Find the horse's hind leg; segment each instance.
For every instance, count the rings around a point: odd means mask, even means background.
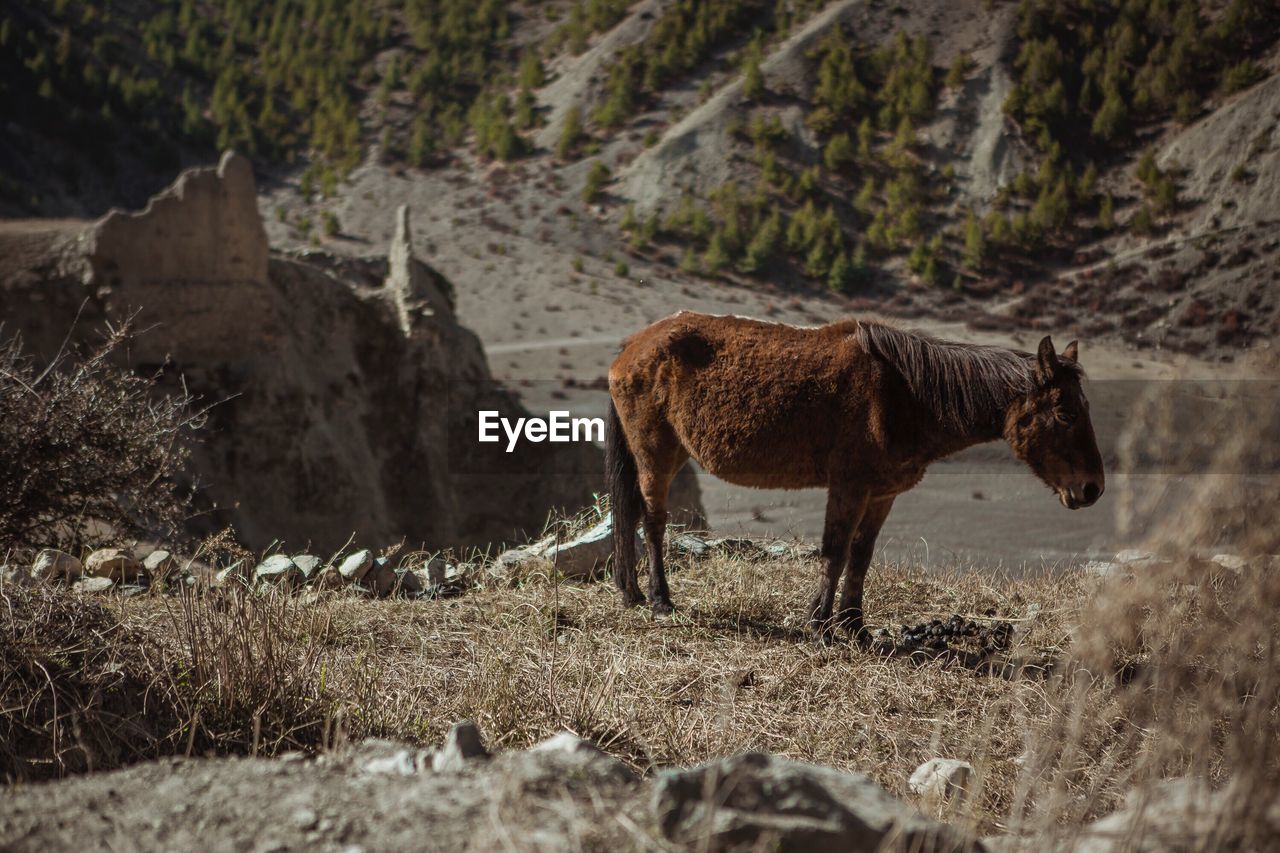
[[[664,561],[664,545],[665,531],[668,518],[667,501],[670,482],[679,466],[673,470],[666,470],[667,466],[647,476],[641,476],[641,490],[644,497],[645,512],[643,525],[649,560],[649,600],[652,611],[655,615],[670,615],[674,610],[666,579]]]
[[[875,543],[881,528],[893,505],[893,497],[870,502],[853,537],[849,560],[845,571],[839,606],[836,616],[836,623],[844,628],[855,641],[865,643],[868,639],[863,620],[863,590],[865,577],[873,555]]]
[[[841,575],[849,556],[850,542],[867,505],[867,498],[864,492],[833,486],[829,492],[821,552],[821,577],[810,607],[809,624],[811,630],[820,640],[829,641],[832,634],[832,614],[836,589]]]

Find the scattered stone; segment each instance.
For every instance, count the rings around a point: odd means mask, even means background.
[[[53,549],[46,549],[39,552],[31,568],[31,574],[34,579],[48,583],[59,582],[72,582],[78,579],[83,573],[83,567],[80,560],[69,554]]]
[[[107,577],[117,582],[131,582],[137,579],[142,569],[142,564],[127,554],[124,550],[116,548],[94,550],[84,562],[84,574],[99,577]]]
[[[530,752],[555,752],[568,753],[589,752],[600,753],[599,749],[591,742],[568,731],[563,731],[530,747]]]
[[[218,571],[214,577],[214,585],[218,587],[224,587],[236,584],[247,587],[250,585],[250,572],[247,561],[241,560],[233,563]]]
[[[1116,553],[1114,558],[1114,562],[1122,564],[1155,562],[1158,558],[1153,553],[1137,549],[1124,549]]]
[[[300,585],[305,579],[303,572],[296,565],[291,558],[283,554],[274,554],[264,560],[256,566],[254,573],[255,577],[260,583],[285,586],[289,588]]]
[[[17,586],[29,586],[33,585],[38,581],[32,576],[30,568],[23,566],[15,566],[5,565],[0,567],[0,584],[9,584]]]
[[[295,555],[291,558],[294,564],[302,573],[305,579],[309,581],[314,578],[323,566],[323,562],[320,558],[313,555],[305,554]]]
[[[1084,572],[1105,579],[1132,579],[1134,562],[1127,563],[1107,561],[1088,561],[1080,568]]]
[[[937,802],[954,799],[957,803],[963,799],[973,772],[973,766],[967,762],[958,759],[934,758],[919,766],[911,775],[908,781],[908,787],[914,793],[931,802]]]
[[[366,548],[349,555],[338,567],[338,572],[347,583],[361,582],[365,576],[374,567],[374,557],[371,551]]]
[[[417,597],[422,594],[424,587],[418,575],[410,570],[396,571],[396,581],[394,587],[395,591],[404,596],[411,597]]]
[[[110,592],[116,585],[115,581],[109,577],[101,576],[84,576],[73,585],[72,589],[78,593],[89,594],[93,594]]]
[[[682,533],[672,538],[671,543],[676,552],[682,555],[696,559],[703,558],[709,555],[712,549],[704,538],[688,533]]]
[[[612,555],[612,523],[611,516],[601,521],[585,532],[571,540],[557,544],[553,541],[550,546],[544,549],[541,556],[552,563],[559,574],[567,578],[583,578],[590,577],[603,568]]]
[[[763,849],[818,851],[851,851],[909,850],[930,853],[981,849],[958,830],[928,818],[890,794],[865,775],[844,772],[760,753],[747,753],[684,770],[661,772],[654,786],[652,806],[663,835],[678,846],[710,850]]]
[[[399,577],[387,558],[379,557],[374,562],[372,567],[366,571],[358,583],[362,587],[380,598],[384,598],[392,594],[396,589],[399,581]]]
[[[447,582],[449,566],[445,560],[439,557],[432,557],[423,567],[420,573],[420,578],[426,587],[442,587]]]
[[[1248,561],[1244,558],[1238,555],[1228,554],[1223,553],[1215,555],[1211,558],[1211,562],[1221,568],[1238,574],[1244,571],[1248,566]]]
[[[428,750],[414,748],[401,742],[374,738],[368,738],[354,745],[348,754],[339,758],[339,763],[365,773],[375,775],[412,776],[430,770],[431,754]]]
[[[456,771],[464,768],[469,762],[488,759],[490,754],[484,745],[478,728],[469,720],[462,720],[454,724],[446,736],[443,746],[434,756],[432,764],[435,771]]]
[[[596,779],[623,782],[634,781],[638,776],[621,761],[605,753],[594,744],[569,731],[564,731],[536,744],[527,751],[527,755],[553,757],[562,765],[580,772],[584,771]]]
[[[168,579],[169,575],[179,568],[178,562],[168,550],[157,550],[150,553],[142,562],[142,566],[145,572],[154,582],[161,583]]]
[[[326,566],[315,575],[312,584],[316,590],[334,590],[342,588],[345,584],[345,580],[336,567],[330,566]]]

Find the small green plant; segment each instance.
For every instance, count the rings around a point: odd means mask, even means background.
[[[594,160],[588,173],[582,196],[584,203],[590,204],[598,198],[606,184],[610,181],[612,176],[610,170],[602,161]]]
[[[615,275],[625,278],[629,276],[630,271],[629,266],[624,260],[618,260],[614,267],[614,271]]]

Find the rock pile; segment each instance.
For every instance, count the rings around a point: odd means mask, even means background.
[[[75,592],[137,594],[150,590],[175,590],[185,586],[230,587],[264,591],[271,588],[329,590],[347,588],[375,597],[439,598],[459,594],[465,589],[465,573],[472,566],[451,564],[437,556],[395,567],[389,559],[364,548],[331,563],[311,554],[271,554],[255,564],[240,560],[215,571],[193,560],[182,561],[166,550],[155,550],[140,561],[123,549],[111,548],[92,551],[84,561],[64,552],[51,549],[40,551],[31,566],[3,567],[0,582],[24,584],[40,583],[70,586]]]
[[[929,818],[862,775],[754,752],[642,778],[632,768],[574,734],[565,731],[524,750],[491,753],[473,723],[456,723],[438,749],[372,739],[313,759],[295,755],[284,759],[226,758],[156,762],[106,774],[93,774],[53,785],[18,787],[0,812],[0,848],[65,849],[102,831],[100,814],[111,814],[111,829],[139,850],[192,849],[367,849],[671,849],[953,853],[985,849],[957,827]],[[156,815],[181,815],[181,819],[157,820]]]

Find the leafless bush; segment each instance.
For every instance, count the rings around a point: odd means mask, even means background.
[[[200,422],[188,396],[153,394],[153,381],[118,367],[112,359],[131,339],[129,325],[107,329],[103,344],[89,352],[68,346],[42,370],[23,351],[21,341],[15,337],[0,345],[0,483],[0,544],[21,551],[45,547],[70,548],[89,539],[105,544],[128,535],[151,534],[167,540],[178,533],[189,501],[179,480],[188,452],[185,441]]]

